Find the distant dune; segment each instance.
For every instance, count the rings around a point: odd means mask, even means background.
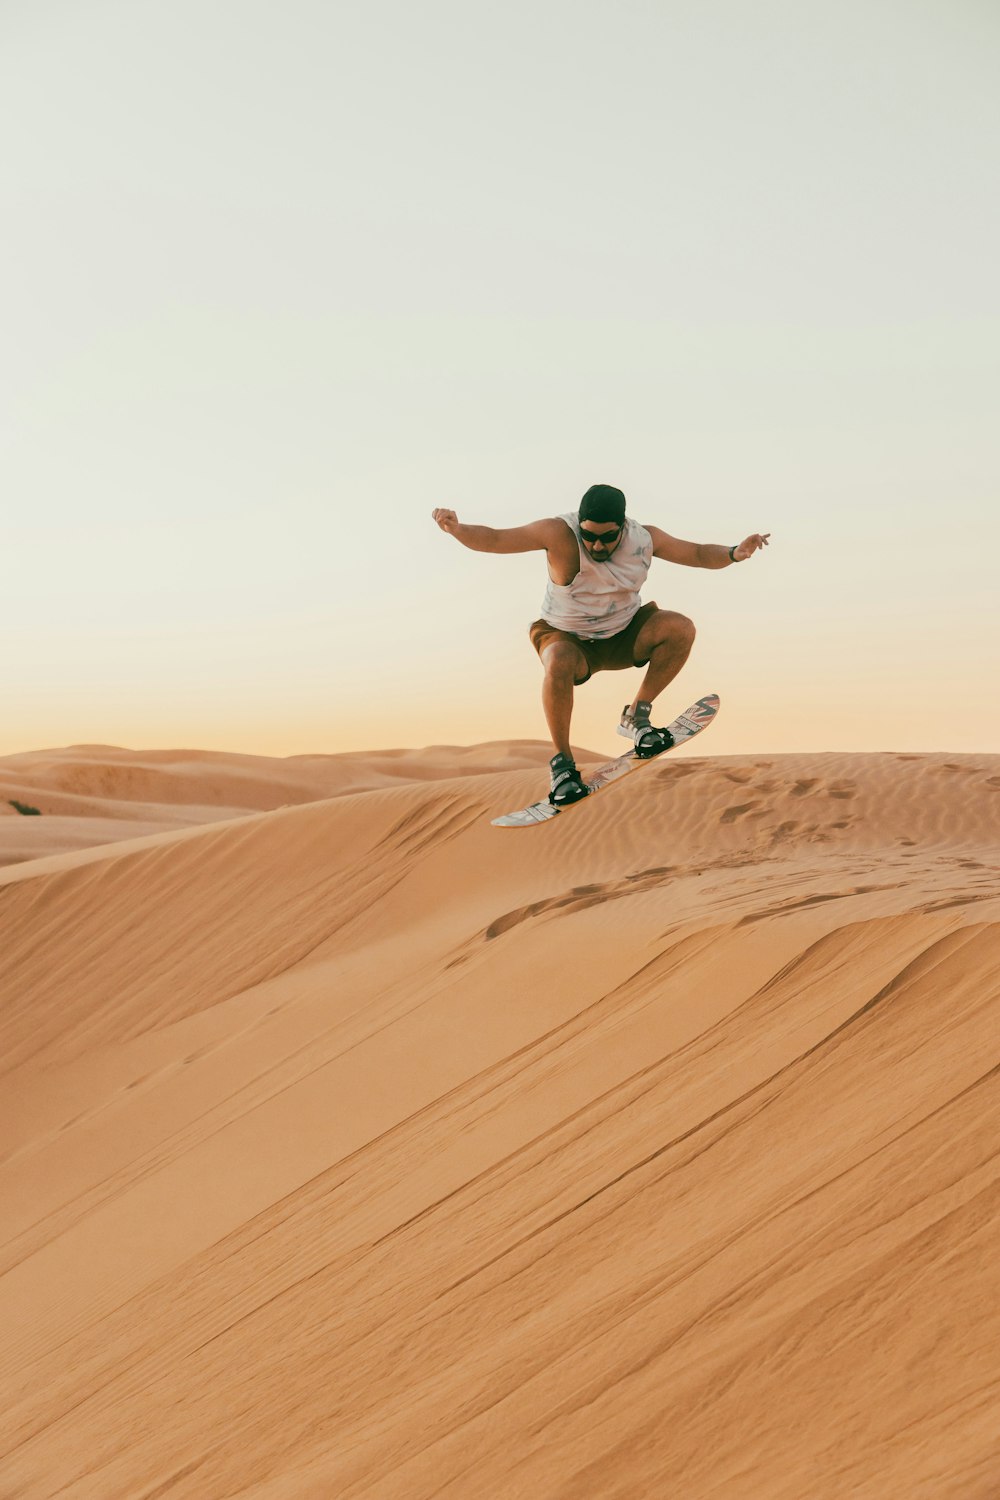
[[[531,767],[543,770],[538,795],[544,794],[551,746],[540,741],[503,741],[464,747],[446,746],[279,758],[193,750],[133,751],[110,746],[79,746],[0,757],[0,865],[259,812],[412,781],[425,781]],[[581,763],[605,758],[592,751],[576,750]],[[41,817],[21,815],[13,803],[35,808]]]
[[[4,818],[28,837],[54,819],[102,820],[139,838],[77,851],[24,844],[0,875],[0,1223],[0,1496],[281,1500],[995,1500],[1000,1493],[1000,1155],[1000,756],[907,754],[668,757],[538,829],[494,830],[488,819],[540,794],[547,747],[526,742],[353,757],[265,758],[82,748],[0,761],[4,795],[44,807],[42,818]]]

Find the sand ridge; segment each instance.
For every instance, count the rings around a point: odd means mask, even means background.
[[[537,794],[538,769],[489,769],[363,791],[0,870],[3,1216],[0,1488],[30,1494],[427,1497],[817,1497],[909,1495],[985,1500],[996,1493],[998,1282],[990,1228],[998,1203],[996,1034],[1000,992],[1000,756],[826,755],[665,759],[541,829],[493,830],[488,818]]]

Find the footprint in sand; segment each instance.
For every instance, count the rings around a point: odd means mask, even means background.
[[[484,931],[483,935],[486,942],[492,941],[532,918],[563,910],[570,913],[582,910],[631,895],[642,894],[662,884],[675,867],[653,867],[605,884],[591,884],[575,887],[562,896],[545,898],[508,912],[494,919]],[[454,967],[462,959],[455,959],[448,967]]]
[[[798,779],[791,791],[791,795],[796,796],[805,796],[816,786],[818,778]]]
[[[657,774],[657,779],[664,781],[678,780],[689,775],[696,774],[701,768],[697,762],[693,761],[682,761],[670,766],[661,767]]]
[[[759,805],[757,800],[740,805],[735,805],[730,807],[724,811],[719,822],[725,824],[734,822],[738,818],[746,814]]]

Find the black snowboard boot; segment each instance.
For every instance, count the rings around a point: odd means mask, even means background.
[[[588,795],[588,788],[583,781],[572,757],[560,752],[550,760],[551,782],[549,800],[554,806],[561,806],[580,800]]]
[[[650,758],[672,747],[675,741],[667,728],[655,728],[650,721],[651,703],[639,701],[633,713],[628,704],[623,708],[622,717],[616,733],[632,740],[635,747],[636,756],[641,759]]]

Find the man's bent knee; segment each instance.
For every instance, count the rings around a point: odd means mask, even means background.
[[[671,611],[660,611],[649,623],[650,627],[656,626],[655,633],[660,640],[671,638],[693,639],[696,632],[695,625],[691,619],[677,612]]]
[[[567,642],[552,642],[542,651],[541,658],[546,674],[561,680],[577,681],[586,678],[588,670],[586,659],[576,647]]]
[[[637,651],[646,660],[658,647],[666,647],[675,650],[679,647],[691,648],[696,635],[696,628],[692,620],[678,612],[660,611],[647,622],[636,643]]]

